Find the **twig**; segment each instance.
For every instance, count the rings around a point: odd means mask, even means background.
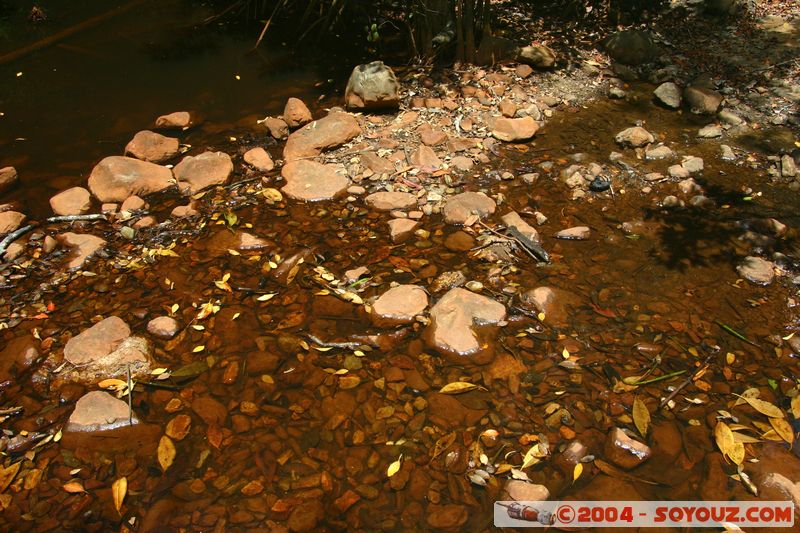
[[[15,240],[33,229],[37,225],[31,224],[18,229],[13,232],[8,234],[0,243],[0,256],[2,256],[6,251],[9,245]]]
[[[675,388],[672,393],[662,400],[659,406],[659,409],[663,408],[667,404],[684,388],[695,379],[695,378],[700,372],[705,370],[713,357],[715,353],[711,352],[704,360],[702,365]]]
[[[51,217],[44,220],[48,223],[71,222],[80,221],[103,220],[107,221],[108,219],[106,215],[98,214],[90,214],[86,215],[79,215],[59,216]],[[20,237],[24,235],[39,225],[40,224],[29,224],[10,233],[0,242],[0,257],[4,254],[11,243]]]
[[[108,220],[107,216],[102,214],[89,214],[85,215],[75,215],[59,216],[51,217],[44,220],[48,223],[69,222],[81,221],[102,220]]]
[[[132,400],[133,388],[131,376],[130,365],[129,363],[127,366],[127,378],[128,396],[129,418],[129,425],[133,426],[132,421]]]
[[[306,334],[306,337],[314,343],[322,347],[331,348],[352,349],[356,349],[364,345],[362,343],[352,342],[325,342],[315,336],[311,334]]]

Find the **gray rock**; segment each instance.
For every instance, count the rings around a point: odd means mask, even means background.
[[[745,121],[738,115],[732,111],[728,109],[723,109],[719,111],[717,117],[724,123],[733,126],[737,126],[743,124]]]
[[[618,87],[611,87],[608,92],[609,98],[614,99],[624,99],[627,95],[626,91]]]
[[[668,147],[664,145],[660,145],[656,147],[649,147],[645,152],[645,158],[648,160],[657,160],[669,158],[674,157],[674,152]]]
[[[690,172],[686,168],[681,165],[673,165],[668,168],[667,172],[670,177],[675,178],[681,179],[686,178],[690,176]]]
[[[397,108],[399,101],[399,84],[393,71],[381,61],[375,61],[367,64],[358,65],[352,72],[345,91],[345,101],[348,108],[361,110],[368,109]]]
[[[655,139],[653,135],[642,127],[637,126],[628,128],[618,133],[615,137],[615,141],[619,144],[623,146],[640,147],[655,141]]]
[[[549,68],[553,67],[556,61],[556,53],[546,45],[540,44],[539,45],[527,46],[520,48],[517,55],[517,59],[520,63],[524,63],[539,68]]]
[[[689,86],[684,91],[684,98],[692,112],[698,114],[713,114],[717,112],[722,102],[722,95],[714,90],[706,88],[694,86]]]
[[[726,145],[720,145],[720,159],[727,161],[736,161],[736,156],[733,150],[730,146]]]
[[[773,263],[762,258],[754,256],[747,256],[744,260],[737,268],[739,275],[752,283],[759,285],[768,285],[772,283],[775,276]]]
[[[604,46],[608,54],[617,62],[628,65],[638,65],[652,61],[659,55],[660,49],[655,43],[651,33],[645,30],[631,29],[615,32],[603,42]]]
[[[677,109],[681,107],[682,100],[680,88],[674,82],[665,82],[655,89],[654,94],[657,101],[667,107],[673,109]]]
[[[797,174],[797,169],[795,161],[793,157],[788,154],[784,154],[781,159],[781,172],[782,176],[787,177],[795,177]]]
[[[704,163],[702,159],[698,157],[694,156],[685,156],[682,161],[682,165],[688,172],[692,173],[701,172],[704,168]]]
[[[718,125],[714,124],[710,124],[702,128],[698,131],[698,137],[703,138],[716,138],[721,137],[723,132],[722,128]]]

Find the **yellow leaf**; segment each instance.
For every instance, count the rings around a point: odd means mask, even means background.
[[[345,368],[337,370],[334,372],[332,373],[335,375],[344,375],[348,373],[349,372],[348,369],[343,369]]]
[[[20,469],[21,465],[21,460],[5,468],[0,466],[0,493],[4,492],[5,490],[11,483],[16,476]]]
[[[64,490],[69,493],[79,493],[86,492],[84,488],[80,482],[76,481],[72,481],[63,485]]]
[[[715,440],[720,451],[726,456],[730,454],[735,444],[733,433],[728,425],[721,421],[718,421],[714,431]]]
[[[191,326],[193,330],[201,331],[205,330],[205,326],[195,324]]]
[[[726,355],[726,361],[728,365],[730,365],[734,363],[736,357],[734,353],[728,352]]]
[[[224,273],[222,280],[223,282],[227,282],[230,278],[231,274],[230,273],[226,273],[225,275]]]
[[[160,440],[157,451],[157,455],[158,461],[164,472],[172,465],[176,455],[176,449],[171,439],[165,435],[160,438]]]
[[[106,379],[98,383],[98,386],[103,389],[109,389],[107,390],[117,391],[124,390],[128,386],[127,382],[119,379],[112,378]]]
[[[176,303],[171,306],[171,313],[175,313],[180,309],[180,305]]]
[[[775,431],[780,437],[791,445],[794,441],[794,432],[791,426],[785,419],[781,418],[770,418],[770,422],[772,426]]]
[[[799,393],[798,395],[791,399],[791,408],[794,418],[800,418],[800,394]]]
[[[783,412],[777,407],[769,402],[752,397],[749,397],[741,396],[748,404],[761,413],[771,418],[783,418],[784,416]]]
[[[121,507],[126,495],[127,491],[127,485],[128,485],[126,476],[116,480],[112,485],[112,493],[115,509],[120,512]]]
[[[645,403],[638,397],[636,397],[633,403],[632,414],[634,422],[640,434],[644,437],[646,437],[651,419],[649,411]]]
[[[257,301],[261,302],[265,302],[270,300],[276,296],[278,294],[274,293],[270,293],[268,294],[264,294],[256,298]]]
[[[231,320],[235,320],[241,315],[239,314],[241,313],[237,312],[232,316]]]
[[[541,443],[535,443],[526,453],[524,457],[522,466],[519,468],[523,470],[540,462],[540,459],[546,456],[547,452]]]
[[[157,368],[151,371],[151,375],[153,375],[157,376],[167,372],[168,369],[166,368]]]
[[[539,312],[537,316],[538,320],[542,322],[545,320],[546,316],[544,312]]]
[[[352,353],[356,356],[359,357],[364,357],[365,355],[366,354],[362,351],[360,350],[356,350]]]
[[[581,475],[583,471],[583,464],[581,463],[577,463],[574,468],[573,473],[573,483],[578,480]]]
[[[394,475],[400,470],[401,466],[402,458],[402,453],[397,460],[390,464],[387,470],[387,475],[388,477],[392,477]]]
[[[479,388],[479,386],[468,382],[453,382],[446,385],[441,388],[439,392],[443,394],[458,394],[470,391]]]
[[[228,253],[231,255],[235,256],[239,256],[241,255],[240,252],[237,251],[233,249],[228,249]]]
[[[206,346],[202,345],[198,345],[191,351],[194,353],[198,353],[204,350]]]
[[[569,359],[570,355],[570,354],[566,347],[565,347],[562,352],[562,357],[565,359]]]
[[[744,461],[745,455],[745,451],[744,444],[740,442],[735,442],[728,456],[734,464],[741,465]]]

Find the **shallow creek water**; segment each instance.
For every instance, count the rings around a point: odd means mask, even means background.
[[[553,263],[539,266],[523,255],[506,267],[480,261],[444,242],[461,228],[445,225],[439,216],[427,217],[421,226],[431,234],[397,245],[387,240],[387,215],[368,211],[360,200],[301,205],[295,202],[266,203],[255,181],[203,200],[206,227],[187,223],[158,238],[165,245],[177,238],[173,256],[160,256],[135,268],[115,260],[94,262],[92,272],[44,295],[57,309],[44,321],[25,321],[0,335],[4,342],[34,332],[54,339],[53,353],[99,317],[120,316],[140,333],[152,317],[171,312],[186,328],[174,341],[154,341],[156,361],[174,372],[187,367],[196,378],[136,386],[131,402],[140,424],[105,435],[69,435],[38,450],[15,485],[0,524],[8,531],[86,530],[105,531],[125,527],[135,531],[270,531],[287,525],[295,530],[484,530],[491,527],[492,509],[509,474],[493,476],[485,487],[467,478],[484,452],[492,463],[519,465],[534,442],[549,441],[550,457],[525,471],[531,481],[545,485],[554,499],[752,499],[714,445],[713,429],[718,409],[730,410],[733,394],[758,386],[763,397],[787,411],[798,374],[796,355],[776,335],[788,336],[794,325],[784,285],[760,287],[737,280],[735,266],[749,252],[739,221],[773,216],[791,228],[775,249],[790,254],[797,221],[796,197],[766,183],[762,172],[718,160],[718,143],[694,141],[699,121],[638,102],[602,101],[584,108],[560,109],[531,145],[505,146],[489,165],[477,168],[461,188],[505,195],[497,212],[539,210],[550,218],[539,230]],[[363,308],[325,293],[312,268],[321,264],[339,278],[348,269],[367,265],[371,275],[361,296],[366,300],[387,290],[390,282],[415,283],[427,288],[440,273],[456,270],[483,284],[483,293],[507,305],[509,322],[486,337],[495,357],[486,365],[442,358],[425,344],[422,323],[400,328],[373,328]],[[640,177],[616,175],[614,190],[573,202],[557,174],[576,152],[584,153],[587,161],[607,162],[615,133],[642,118],[652,132],[664,133],[678,151],[703,157],[706,169],[697,179],[717,206],[666,211],[655,200],[676,191],[674,182],[647,184]],[[627,474],[586,462],[578,480],[563,448],[576,439],[587,447],[586,455],[603,458],[605,437],[615,425],[635,430],[630,411],[635,397],[643,399],[653,417],[647,438],[653,457]],[[72,385],[50,388],[27,377],[3,391],[3,406],[22,405],[25,414],[4,422],[17,433],[61,427],[84,388]],[[572,295],[563,323],[542,322],[519,309],[519,293],[541,285],[561,289]],[[233,152],[265,142],[266,134],[231,122],[197,130],[190,143]],[[749,469],[798,471],[793,453],[778,441],[748,445]],[[179,418],[189,429],[176,442],[175,462],[163,473],[155,450],[168,422]],[[685,370],[676,377],[627,391],[613,385],[616,377],[641,375],[654,365],[653,377]],[[267,250],[229,254],[234,233],[243,230],[273,242]],[[109,152],[75,142],[81,156],[50,168],[90,168],[87,162]],[[593,231],[588,241],[558,241],[551,236],[559,229],[586,224]],[[675,395],[673,408],[659,409],[660,400],[706,362],[709,369]],[[129,489],[120,515],[114,508],[110,483],[125,475]],[[462,379],[483,388],[453,396],[438,393],[442,386]],[[535,183],[499,180],[499,171],[522,172],[541,172]],[[125,120],[110,129],[108,135],[127,139],[140,127]],[[217,314],[195,322],[196,306],[218,300]],[[359,342],[364,347],[319,349],[308,335],[326,342]],[[109,232],[109,245],[123,258],[131,244]],[[171,100],[159,106],[146,97],[148,118],[179,104]],[[751,346],[725,332],[716,322],[730,325],[760,346]],[[70,479],[79,479],[87,492],[72,494],[62,489]],[[167,213],[177,200],[166,196],[150,203]],[[292,276],[285,266],[295,253],[306,259]],[[743,423],[759,416],[741,405],[734,410]],[[643,219],[634,235],[623,233],[621,223]],[[43,189],[22,189],[17,199],[25,203]],[[225,210],[238,215],[234,230],[224,227]],[[21,280],[14,291],[32,290],[38,279]],[[232,293],[214,286],[228,272]],[[400,471],[388,478],[386,469],[402,455]],[[548,159],[556,164],[550,174],[536,167]],[[664,161],[641,164],[663,172]],[[749,202],[747,187],[764,193]],[[6,145],[2,154],[21,153]],[[649,184],[658,194],[641,193]],[[58,367],[58,355],[45,364]]]

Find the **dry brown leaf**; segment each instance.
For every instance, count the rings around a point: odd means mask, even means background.
[[[69,493],[81,493],[86,492],[83,486],[80,482],[76,481],[72,481],[63,485],[64,490]]]
[[[127,485],[128,485],[126,477],[121,477],[115,481],[112,485],[112,494],[115,508],[119,513],[127,492]]]
[[[648,409],[644,402],[639,397],[635,397],[633,404],[632,411],[633,420],[638,430],[642,437],[646,437],[651,420],[650,414]]]
[[[160,440],[157,451],[157,455],[158,461],[163,471],[166,471],[173,463],[176,453],[175,447],[171,439],[165,435],[160,438]]]
[[[791,399],[791,410],[793,415],[795,419],[800,419],[800,394]]]
[[[739,442],[735,442],[728,456],[734,464],[741,465],[744,461],[745,455],[745,451],[744,444]]]
[[[733,431],[734,442],[739,442],[744,444],[751,443],[758,443],[762,441],[757,438],[744,434]]]
[[[191,425],[191,416],[184,414],[178,414],[168,422],[165,431],[166,435],[171,438],[178,441],[183,440],[189,432]]]
[[[791,426],[785,419],[781,418],[770,418],[770,423],[777,434],[784,440],[790,444],[793,444],[795,435],[793,430]]]
[[[573,474],[573,483],[579,479],[583,471],[583,465],[582,463],[578,463],[574,465]]]
[[[480,388],[479,386],[468,382],[463,382],[455,382],[449,383],[442,387],[439,392],[443,394],[458,394],[474,390]]]
[[[742,396],[743,399],[752,407],[761,413],[771,418],[784,418],[783,412],[776,406],[766,401],[758,399],[758,398]]]
[[[22,462],[16,462],[5,468],[0,467],[0,493],[4,492],[11,483],[16,476],[19,471]]]
[[[720,450],[725,456],[729,456],[736,443],[732,432],[728,425],[721,421],[718,421],[714,430],[714,434],[717,445]]]

